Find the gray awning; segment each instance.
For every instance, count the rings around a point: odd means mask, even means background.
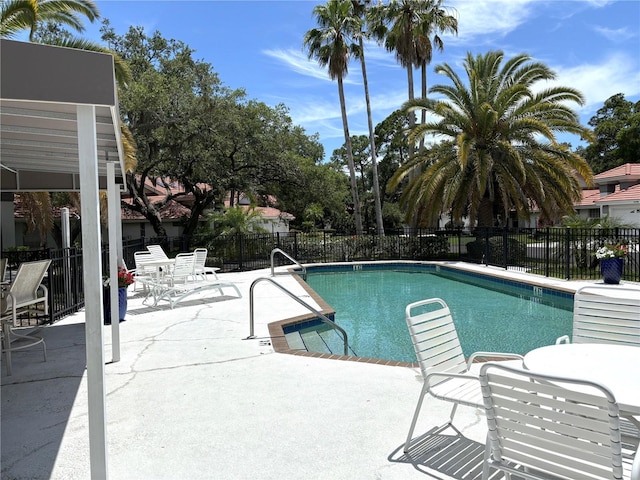
[[[0,189],[5,192],[14,191],[67,191],[80,189],[79,179],[77,105],[91,105],[95,107],[100,187],[106,189],[106,161],[116,162],[117,184],[124,170],[120,137],[118,105],[112,55],[1,39],[0,44]]]

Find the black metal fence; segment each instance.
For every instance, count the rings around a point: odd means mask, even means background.
[[[623,280],[640,283],[640,229],[584,229],[551,227],[543,229],[477,229],[472,232],[457,230],[421,230],[388,233],[384,236],[372,235],[343,235],[328,231],[310,234],[296,232],[286,233],[223,236],[212,238],[198,237],[150,238],[123,241],[123,258],[129,269],[134,267],[133,254],[151,244],[161,244],[170,256],[205,246],[208,250],[207,265],[219,267],[223,272],[252,270],[271,267],[271,250],[280,248],[301,263],[322,263],[352,261],[402,260],[454,260],[490,265],[568,280],[598,280],[601,276],[595,251],[607,243],[621,243],[628,246],[628,255],[624,264]],[[47,277],[51,305],[49,317],[38,322],[53,322],[84,307],[82,250],[77,247],[63,250],[3,251],[2,256],[8,258],[9,280],[21,262],[48,258],[52,261]],[[108,246],[103,247],[103,272],[107,272]],[[288,264],[288,260],[281,256],[275,256],[276,265]],[[27,317],[24,321],[29,325],[34,319]]]
[[[384,236],[370,235],[354,236],[323,232],[315,234],[290,233],[269,235],[265,234],[220,237],[208,242],[200,241],[200,245],[209,247],[209,262],[227,272],[270,267],[270,253],[273,248],[280,248],[302,263],[320,263],[350,261],[401,260],[458,260],[520,270],[545,276],[571,280],[600,278],[599,263],[595,256],[596,250],[607,243],[622,243],[628,245],[628,256],[625,262],[623,280],[640,282],[640,229],[584,229],[551,227],[542,229],[477,229],[472,232],[457,230],[424,230],[388,233]],[[288,260],[277,256],[277,264],[286,264]]]

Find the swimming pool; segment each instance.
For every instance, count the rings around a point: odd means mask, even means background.
[[[404,318],[406,304],[433,297],[440,297],[450,306],[465,357],[476,351],[487,351],[525,353],[537,347],[554,343],[557,337],[571,334],[573,299],[572,294],[512,281],[479,275],[451,268],[422,264],[367,264],[361,265],[315,267],[308,269],[307,282],[335,311],[335,321],[349,334],[349,344],[358,356],[405,362],[415,362],[415,355]]]

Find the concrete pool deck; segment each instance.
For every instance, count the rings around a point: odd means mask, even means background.
[[[249,287],[256,278],[270,277],[269,269],[219,275],[238,286],[243,298],[207,296],[184,302],[172,310],[168,306],[150,307],[142,303],[143,296],[130,291],[127,321],[120,324],[121,360],[111,364],[111,327],[105,327],[105,376],[109,478],[119,479],[369,479],[480,478],[486,428],[482,411],[460,406],[454,422],[464,436],[456,436],[452,430],[424,437],[408,456],[401,451],[422,383],[418,369],[275,353],[268,332],[268,324],[308,312],[266,281],[254,287],[256,339],[249,339]],[[6,479],[90,479],[84,311],[40,330],[47,343],[48,361],[44,363],[38,347],[13,355],[13,376],[7,377],[3,364],[1,388],[1,478]],[[416,432],[422,433],[447,420],[451,404],[427,397]],[[285,274],[275,280],[313,306],[318,306],[295,279]],[[588,282],[571,282],[535,276],[535,281],[571,291]],[[470,269],[504,274],[513,279],[533,278],[526,274],[470,265]]]

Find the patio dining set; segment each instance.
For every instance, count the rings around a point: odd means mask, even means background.
[[[240,291],[233,283],[221,281],[216,274],[217,268],[206,267],[207,249],[203,248],[198,248],[191,252],[177,254],[175,258],[170,258],[160,245],[148,245],[145,251],[134,252],[135,267],[134,274],[135,282],[134,289],[138,289],[139,285],[147,294],[144,303],[155,307],[162,301],[167,301],[171,308],[188,297],[193,295],[211,290],[217,290],[222,296],[224,287],[233,289],[237,297],[241,297]]]
[[[562,337],[555,344],[538,348],[524,355],[479,351],[465,361],[450,310],[445,302],[436,298],[413,303],[406,307],[406,319],[424,381],[404,447],[408,455],[424,438],[450,428],[459,433],[453,423],[457,407],[463,405],[485,410],[488,429],[483,465],[482,480],[493,478],[497,470],[507,478],[544,479],[623,479],[640,480],[640,377],[637,366],[640,361],[640,289],[620,286],[589,285],[578,290],[574,298],[574,317],[572,338]],[[453,404],[449,420],[418,438],[412,437],[426,393]]]

